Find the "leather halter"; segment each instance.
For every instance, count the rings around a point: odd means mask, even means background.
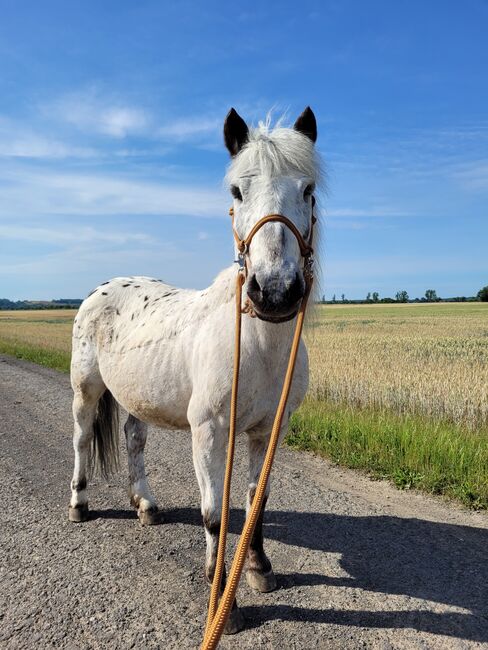
[[[306,283],[311,282],[313,275],[313,227],[316,222],[316,218],[312,211],[310,233],[308,241],[306,241],[296,226],[290,219],[283,215],[279,214],[270,214],[263,217],[256,222],[249,233],[244,239],[240,239],[236,231],[234,223],[234,210],[232,206],[228,212],[232,218],[232,230],[239,254],[239,262],[247,275],[247,262],[246,257],[248,253],[251,242],[256,233],[267,223],[272,222],[277,222],[282,223],[289,228],[297,240],[301,254],[304,259],[304,272]],[[315,204],[315,200],[312,196],[312,210]]]

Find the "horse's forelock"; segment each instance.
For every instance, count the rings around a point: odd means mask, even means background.
[[[229,184],[237,184],[239,178],[264,174],[270,176],[277,176],[293,174],[303,175],[314,181],[316,185],[320,185],[322,181],[321,165],[319,155],[310,139],[292,128],[282,127],[282,119],[272,128],[269,115],[265,122],[260,122],[258,126],[250,129],[248,141],[237,156],[233,158],[227,172],[226,179]]]

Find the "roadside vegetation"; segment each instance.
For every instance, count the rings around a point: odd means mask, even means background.
[[[367,471],[374,477],[389,479],[402,489],[416,488],[457,499],[470,508],[488,508],[488,302],[413,304],[318,305],[311,313],[305,335],[309,346],[311,365],[311,383],[307,401],[292,419],[287,445],[321,454],[339,464]],[[69,368],[71,326],[76,310],[0,312],[0,351],[67,372]]]

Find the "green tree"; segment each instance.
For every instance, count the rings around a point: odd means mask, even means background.
[[[336,294],[333,294],[332,301],[334,304],[336,301]]]
[[[479,290],[477,294],[478,301],[479,300],[483,302],[488,302],[488,285]]]
[[[377,292],[373,292],[372,297],[372,301],[375,303],[379,302],[379,293]]]
[[[432,289],[427,289],[425,293],[425,299],[429,302],[437,302],[439,299],[436,293],[436,290]]]
[[[409,297],[407,291],[403,290],[397,292],[395,297],[397,302],[403,303],[407,303],[409,299]]]
[[[341,294],[342,301],[344,304],[345,300],[345,294],[343,294],[345,293]]]
[[[369,302],[367,303],[371,302],[371,294],[369,291],[366,297],[366,302]]]

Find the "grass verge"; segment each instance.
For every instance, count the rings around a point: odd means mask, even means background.
[[[67,373],[70,368],[70,354],[62,351],[27,344],[22,342],[8,341],[0,339],[0,352],[21,359],[27,360],[43,366]]]
[[[347,467],[366,470],[372,477],[390,479],[397,487],[405,489],[414,488],[437,494],[453,497],[472,509],[488,509],[488,432],[466,432],[452,424],[409,415],[399,416],[387,411],[378,411],[371,409],[359,409],[337,404],[308,400],[292,417],[290,431],[285,442],[293,448],[313,451]]]

